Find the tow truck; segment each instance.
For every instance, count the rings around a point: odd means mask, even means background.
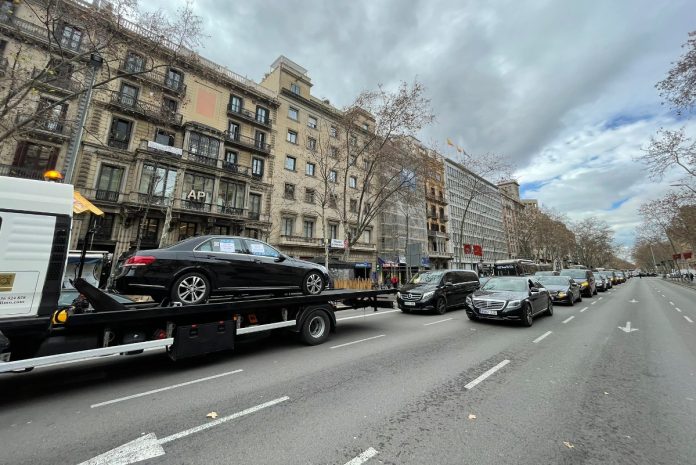
[[[30,370],[36,367],[118,354],[134,354],[154,348],[164,348],[171,359],[176,360],[234,349],[239,336],[282,329],[294,332],[303,343],[313,346],[325,342],[336,329],[336,311],[345,309],[372,307],[376,312],[380,307],[391,306],[391,300],[379,299],[396,291],[389,289],[367,290],[327,290],[318,295],[216,297],[203,304],[181,306],[163,305],[156,302],[122,303],[81,277],[72,282],[83,297],[69,308],[57,308],[68,254],[73,213],[99,210],[67,184],[6,177],[0,176],[0,372]]]

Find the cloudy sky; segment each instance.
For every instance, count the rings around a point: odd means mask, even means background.
[[[696,119],[678,122],[661,103],[653,84],[663,78],[671,63],[678,58],[689,31],[696,30],[696,11],[693,0],[542,0],[536,1],[458,0],[194,0],[194,9],[203,18],[206,38],[200,53],[254,80],[260,80],[276,57],[282,53],[309,70],[316,96],[328,98],[339,107],[347,104],[362,90],[417,79],[426,85],[438,121],[418,136],[424,142],[436,142],[447,155],[447,136],[472,153],[496,152],[506,155],[514,164],[524,195],[566,214],[572,221],[595,214],[611,224],[620,243],[631,244],[639,203],[659,195],[669,188],[669,179],[657,184],[648,179],[643,166],[633,161],[658,127],[696,126]],[[176,2],[151,0],[146,3],[172,9]]]

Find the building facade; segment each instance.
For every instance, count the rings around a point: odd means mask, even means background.
[[[448,197],[448,209],[452,232],[451,249],[453,256],[452,266],[456,268],[473,269],[485,273],[490,272],[495,261],[508,258],[508,253],[505,230],[503,224],[501,196],[497,186],[482,178],[450,159],[445,159],[445,184]]]
[[[503,182],[498,183],[498,188],[501,195],[503,223],[508,250],[508,258],[527,258],[525,257],[519,257],[519,243],[518,239],[519,235],[517,225],[520,214],[525,207],[520,198],[519,189],[519,182],[512,180]]]
[[[426,172],[425,185],[426,214],[428,227],[428,247],[429,265],[431,269],[447,269],[452,259],[451,244],[450,246],[451,232],[449,228],[448,199],[445,181],[444,158],[434,151],[429,150],[425,155],[428,161],[428,168]]]

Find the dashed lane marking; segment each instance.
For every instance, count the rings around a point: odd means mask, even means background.
[[[676,307],[675,309],[679,312],[681,313],[682,311],[680,308]]]
[[[586,311],[586,309],[587,311],[589,307],[585,307],[580,310],[581,313]]]
[[[371,447],[366,450],[345,464],[346,465],[360,465],[366,462],[378,454],[378,452],[373,448]]]
[[[363,342],[383,337],[387,336],[383,334],[382,334],[380,335],[379,335],[354,341],[334,346],[330,347],[330,349],[334,349],[343,347]]]
[[[337,318],[336,322],[337,321],[343,321],[353,319],[370,317],[371,316],[377,316],[390,313],[398,312],[401,310],[388,310],[386,311],[380,311],[366,314],[347,317]]]
[[[511,362],[507,359],[501,362],[495,366],[488,370],[478,377],[467,384],[464,388],[468,390],[471,389],[486,379],[505,366]]]
[[[533,343],[537,343],[539,342],[551,334],[552,334],[552,331],[547,331],[545,333],[533,340]]]
[[[575,318],[575,316],[571,316],[569,317],[563,321],[561,322],[564,324],[568,323],[570,321]]]
[[[448,319],[439,320],[434,322],[426,323],[423,325],[426,326],[432,325],[436,324],[452,320],[455,318],[446,318]]]
[[[687,316],[685,314],[684,317],[689,323],[693,323],[693,320]]]
[[[668,303],[672,306],[676,305],[671,301]]]

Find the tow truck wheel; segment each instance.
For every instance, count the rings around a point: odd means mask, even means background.
[[[317,345],[326,341],[329,337],[331,325],[329,317],[325,311],[317,309],[310,312],[306,319],[304,320],[300,334],[303,342],[308,345]]]
[[[211,292],[209,280],[203,274],[196,272],[189,272],[179,277],[172,286],[170,293],[171,302],[179,302],[184,305],[188,305],[204,303],[208,298]]]

